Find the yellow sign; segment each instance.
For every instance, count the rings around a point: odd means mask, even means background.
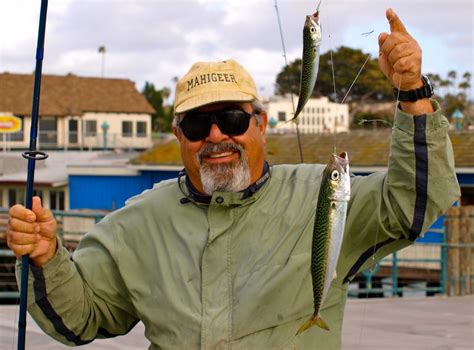
[[[11,116],[0,115],[0,133],[14,133],[20,131],[21,131],[22,124],[22,120],[20,118],[13,116],[9,115]]]

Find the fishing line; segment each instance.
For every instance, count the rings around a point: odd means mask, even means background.
[[[373,245],[372,259],[372,263],[369,269],[369,276],[368,280],[372,282],[373,273],[375,270],[376,264],[376,253],[377,247],[376,245],[378,240],[380,225],[377,225],[376,233]],[[356,348],[359,349],[361,342],[362,334],[364,329],[364,325],[366,317],[366,310],[368,305],[369,293],[369,287],[366,282],[366,292],[364,305],[363,310],[362,325],[360,329],[359,335],[358,344]],[[399,102],[399,96],[402,79],[400,77],[398,88],[398,92],[396,98],[394,114],[393,121],[395,118]],[[362,119],[359,121],[359,125],[369,122],[375,122],[379,121],[390,124],[393,128],[393,124],[385,120],[377,119],[369,121],[369,120]],[[343,100],[345,100],[355,81],[358,77],[371,56],[370,53],[366,60],[361,68],[349,90]],[[372,34],[373,30],[367,33],[368,35]]]
[[[380,225],[377,225],[377,228],[375,238],[373,245],[373,250],[371,260],[372,258],[372,264],[370,268],[369,269],[369,279],[371,282],[372,278],[372,274],[375,269],[376,263],[376,245],[378,240]],[[369,293],[369,289],[367,285],[366,286],[366,293],[364,307],[363,312],[362,325],[360,330],[358,343],[357,348],[358,349],[360,345],[362,334],[364,327],[363,325],[365,321],[366,317],[366,311],[368,303]],[[400,79],[398,87],[398,91],[396,99],[395,106],[394,119],[396,114],[399,102],[399,96],[402,79],[400,77]],[[392,284],[392,290],[394,286]],[[393,264],[392,267],[393,269]]]
[[[369,294],[369,288],[368,281],[372,282],[372,280],[373,274],[376,268],[376,261],[375,257],[376,253],[376,243],[378,240],[379,230],[379,226],[377,226],[375,241],[373,247],[372,259],[372,263],[368,270],[369,270],[369,276],[367,280],[366,278],[365,289],[366,289],[364,298],[365,300],[363,308],[363,313],[361,325],[359,335],[358,344],[356,348],[359,349],[361,342],[362,334],[365,327],[364,326],[365,321],[366,317],[366,312],[368,304]]]
[[[276,12],[280,35],[282,45],[283,55],[285,62],[285,66],[288,71],[287,78],[290,88],[290,94],[292,106],[293,114],[295,114],[294,96],[291,87],[291,82],[288,62],[286,52],[285,44],[282,27],[279,12],[277,0],[275,0],[275,5],[274,5]],[[298,123],[298,120],[295,120],[296,133],[300,157],[300,162],[304,164],[304,161],[301,142]]]
[[[332,16],[328,16],[328,27],[329,35],[328,33],[329,43],[330,61],[332,77],[333,85],[334,97],[334,101],[337,105],[338,102],[337,91],[336,87],[334,62],[333,55],[333,48],[331,32],[332,32],[329,18]],[[337,154],[337,131],[335,128],[334,133],[334,154]],[[325,2],[326,9],[328,14],[329,14],[328,6],[327,6]]]
[[[358,78],[365,66],[371,57],[371,53],[370,55],[369,53],[364,63],[360,69],[358,73],[350,86],[343,99],[341,103],[342,104],[344,103],[349,94],[351,90]]]

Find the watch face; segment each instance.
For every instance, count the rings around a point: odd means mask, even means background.
[[[431,92],[432,94],[433,92],[433,85],[430,78],[428,77],[430,76],[424,75],[423,74],[422,79],[423,81],[425,86],[427,86]]]

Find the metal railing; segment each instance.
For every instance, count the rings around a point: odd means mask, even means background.
[[[426,247],[437,247],[439,250],[439,256],[435,258],[430,257],[400,258],[399,253],[395,252],[375,264],[375,266],[362,272],[365,281],[365,288],[349,289],[349,296],[354,297],[381,295],[399,296],[404,295],[424,293],[428,294],[445,294],[446,290],[447,272],[447,250],[449,245],[446,241],[446,228],[444,227],[437,229],[433,228],[428,231],[432,233],[442,234],[442,242],[416,242],[409,248]],[[427,263],[437,265],[435,269],[431,268],[435,272],[439,272],[439,279],[433,283],[439,286],[424,286],[427,281],[422,279],[414,280],[409,285],[402,287],[400,284],[400,263],[416,264]],[[378,284],[383,286],[374,287],[373,279],[376,278],[380,279],[377,275],[381,266],[388,266],[391,270],[390,277],[380,280]]]
[[[400,253],[396,252],[383,259],[370,269],[362,272],[363,279],[365,283],[365,288],[357,288],[353,289],[349,288],[349,297],[373,296],[383,294],[383,296],[404,296],[415,293],[438,294],[446,294],[447,283],[449,278],[447,268],[447,253],[449,248],[469,247],[474,248],[473,243],[461,244],[448,243],[446,237],[446,228],[444,227],[438,229],[430,228],[429,233],[441,234],[441,242],[416,242],[412,247],[436,247],[439,252],[436,257],[426,257],[422,256],[414,257],[400,257]],[[63,242],[70,245],[72,251],[74,247],[74,243],[78,243],[81,237],[88,230],[82,229],[77,229],[78,225],[73,225],[75,230],[73,232],[66,222],[68,218],[85,220],[89,219],[91,226],[101,220],[107,213],[83,213],[59,211],[52,211],[58,222],[58,233]],[[402,286],[400,282],[400,271],[405,268],[407,264],[421,264],[432,264],[431,270],[435,272],[434,276],[439,276],[433,284],[437,286],[422,285],[427,281],[422,279],[412,281],[409,286]],[[389,276],[384,278],[383,286],[374,286],[374,279],[381,279],[378,275],[378,270],[382,267],[388,267],[391,269]],[[0,298],[18,298],[18,292],[6,291],[1,291],[2,283],[0,279]],[[10,258],[15,259],[13,254],[10,250],[0,248],[0,258]],[[0,217],[6,216],[7,212],[6,208],[0,208]],[[0,234],[5,231],[1,224],[7,221],[0,219]],[[470,276],[472,280],[474,276]]]
[[[73,131],[63,134],[56,131],[50,131],[40,130],[38,134],[38,148],[53,149],[107,149],[145,149],[151,147],[153,143],[150,134],[142,132],[128,133],[114,133],[108,132],[105,134],[102,132],[89,132],[80,133]],[[4,134],[0,140],[0,146],[5,152],[12,149],[28,147],[28,139],[24,133]]]
[[[69,212],[53,210],[53,213],[58,223],[58,234],[64,244],[68,249],[73,250],[81,238],[86,232],[86,230],[76,229],[74,231],[69,228],[66,222],[68,218],[72,219],[89,220],[90,222],[88,226],[84,221],[82,227],[92,226],[94,224],[98,223],[107,213],[85,213]],[[0,246],[0,259],[2,259],[2,263],[0,265],[3,269],[0,273],[0,299],[9,299],[14,300],[19,298],[19,292],[16,290],[4,290],[7,289],[11,289],[11,285],[8,288],[6,280],[10,280],[14,275],[14,266],[16,259],[12,251],[5,247]],[[8,214],[8,209],[4,208],[0,208],[0,239],[6,231],[6,218]],[[77,226],[72,224],[70,226]]]

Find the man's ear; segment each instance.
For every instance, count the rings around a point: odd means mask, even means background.
[[[263,112],[260,112],[260,120],[259,129],[262,136],[262,140],[264,145],[266,144],[266,136],[265,136],[268,120],[268,116],[266,112],[265,111],[261,111]]]
[[[261,111],[263,112],[260,112],[260,121],[261,119],[259,126],[260,131],[264,136],[267,126],[268,120],[268,116],[266,112],[265,111]]]
[[[174,126],[172,127],[172,131],[176,138],[180,141],[183,136],[180,129],[178,128],[180,127]]]

